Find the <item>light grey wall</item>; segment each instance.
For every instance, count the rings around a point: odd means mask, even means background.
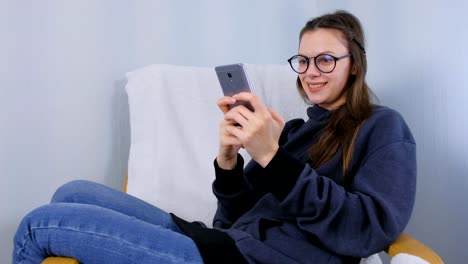
[[[13,234],[21,218],[30,210],[48,201],[54,190],[60,185],[73,179],[89,179],[117,187],[122,185],[126,169],[129,133],[126,101],[121,80],[125,71],[130,67],[127,62],[130,55],[126,51],[128,47],[119,31],[127,26],[118,18],[126,14],[127,6],[121,3],[90,1],[0,1],[0,125],[0,171],[2,182],[0,197],[0,263],[11,263],[12,241]]]
[[[288,3],[279,0],[271,1],[266,0],[254,1],[213,1],[205,0],[203,1],[161,1],[140,1],[132,5],[131,12],[133,28],[129,35],[132,39],[133,59],[133,64],[150,64],[155,62],[187,65],[211,66],[229,62],[266,63],[284,63],[296,50],[298,32],[306,19],[314,15],[307,10],[314,10],[315,2],[310,4],[305,1],[299,1]]]
[[[248,1],[163,1],[83,0],[79,1],[41,0],[0,1],[0,123],[0,170],[3,186],[0,196],[0,263],[10,263],[12,235],[22,216],[35,207],[47,202],[56,187],[72,179],[90,179],[120,189],[125,174],[129,142],[128,109],[123,88],[125,72],[148,64],[157,63],[209,66],[230,62],[265,63],[282,63],[297,50],[297,33],[308,18],[338,8],[349,9],[361,18],[368,36],[369,80],[381,102],[397,109],[405,116],[418,142],[419,181],[417,203],[408,231],[440,252],[448,263],[463,263],[468,257],[462,246],[468,244],[466,225],[468,219],[467,200],[468,181],[467,172],[468,144],[465,136],[468,132],[465,116],[468,78],[466,69],[468,37],[464,29],[468,22],[464,12],[468,6],[462,2],[448,4],[437,1],[309,1]]]

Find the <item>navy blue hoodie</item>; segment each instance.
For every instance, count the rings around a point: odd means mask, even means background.
[[[358,263],[359,259],[384,250],[400,235],[409,220],[414,203],[416,180],[416,145],[410,130],[399,113],[384,106],[374,106],[372,114],[362,126],[357,136],[346,180],[343,176],[342,155],[341,149],[327,162],[315,170],[309,166],[308,149],[317,140],[317,135],[329,119],[331,112],[315,105],[307,110],[309,120],[295,119],[287,122],[280,138],[280,148],[270,163],[264,169],[253,160],[244,168],[243,158],[239,155],[237,167],[233,170],[223,170],[215,163],[216,179],[213,184],[213,191],[218,200],[218,207],[213,223],[214,229],[203,228],[196,224],[186,222],[174,216],[176,222],[186,234],[192,238],[199,248],[205,263],[316,263]]]

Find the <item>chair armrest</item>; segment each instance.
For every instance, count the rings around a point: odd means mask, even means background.
[[[49,257],[45,259],[41,264],[79,264],[79,262],[75,259],[63,257]]]
[[[126,176],[124,183],[124,185],[122,189],[123,192],[127,192],[128,178],[128,176]]]
[[[438,254],[418,240],[403,232],[400,236],[386,251],[390,257],[393,257],[400,253],[404,253],[416,256],[421,258],[427,261],[432,264],[442,264],[444,263]]]

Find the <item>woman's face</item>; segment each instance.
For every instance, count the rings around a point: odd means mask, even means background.
[[[306,72],[299,75],[302,86],[308,98],[311,102],[329,110],[336,109],[344,103],[346,99],[345,94],[342,94],[350,74],[351,64],[351,57],[336,60],[336,66],[332,72],[328,73],[323,73],[318,70],[314,63],[313,59],[310,60],[309,67]],[[349,54],[345,39],[339,30],[331,29],[315,29],[315,30],[304,33],[301,39],[299,47],[299,54],[308,57],[314,57],[325,53],[336,57],[340,57]]]

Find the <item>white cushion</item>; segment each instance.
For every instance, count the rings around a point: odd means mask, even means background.
[[[215,103],[223,95],[215,73],[214,68],[167,65],[152,65],[127,73],[126,88],[129,100],[131,135],[131,141],[128,171],[128,192],[165,210],[176,214],[188,220],[200,220],[210,226],[216,207],[216,201],[211,189],[214,176],[213,162],[217,154],[219,137],[219,125],[222,115]],[[265,104],[271,107],[287,119],[295,117],[304,117],[306,106],[296,91],[295,84],[297,76],[287,65],[246,65],[246,72],[254,93],[261,97]],[[249,159],[243,151],[244,158]]]
[[[419,257],[412,255],[404,253],[400,253],[396,255],[391,259],[391,264],[430,264],[430,263],[423,259]]]

